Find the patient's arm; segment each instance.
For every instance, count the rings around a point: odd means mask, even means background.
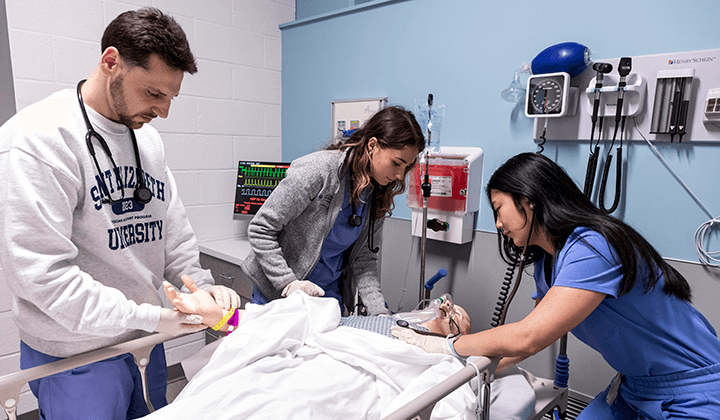
[[[180,293],[168,282],[163,282],[163,287],[166,295],[172,304],[180,311],[187,314],[195,314],[203,316],[205,325],[212,327],[216,325],[223,317],[227,312],[217,304],[212,296],[207,292],[198,288],[192,279],[188,275],[184,275],[180,278],[191,293]],[[227,330],[227,324],[221,328],[222,332]],[[245,310],[239,310],[239,316],[241,317]]]

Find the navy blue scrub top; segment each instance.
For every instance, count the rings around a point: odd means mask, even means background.
[[[325,297],[332,297],[337,299],[342,308],[342,294],[340,289],[339,280],[342,273],[344,254],[358,238],[362,230],[362,226],[352,227],[349,223],[349,218],[353,214],[349,190],[346,186],[343,204],[337,217],[322,246],[319,260],[307,279],[321,287],[325,292]],[[363,202],[360,207],[356,207],[357,215],[362,216],[363,225],[366,221],[365,212],[366,208],[365,201],[366,192],[364,191],[361,198]]]

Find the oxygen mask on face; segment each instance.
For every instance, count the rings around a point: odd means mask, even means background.
[[[409,312],[402,312],[391,315],[394,319],[404,321],[411,325],[418,325],[430,321],[439,317],[444,313],[447,316],[453,316],[455,313],[454,306],[451,295],[448,293],[444,293],[441,297],[433,299],[428,302],[424,300],[419,303],[416,308]],[[422,306],[427,302],[427,306]]]

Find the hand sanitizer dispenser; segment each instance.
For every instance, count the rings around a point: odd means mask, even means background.
[[[422,229],[427,229],[427,238],[460,244],[471,242],[475,227],[481,192],[482,162],[483,150],[478,147],[441,147],[438,152],[432,152],[427,157],[424,153],[410,177],[406,204],[412,209],[412,236],[422,236]],[[427,220],[423,221],[423,199],[421,187],[426,169],[430,177],[431,191],[428,201]]]

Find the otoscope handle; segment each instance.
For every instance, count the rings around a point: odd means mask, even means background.
[[[596,91],[595,99],[593,103],[593,111],[591,115],[591,120],[594,124],[597,120],[598,115],[600,100],[599,95],[599,91],[600,90]],[[593,134],[594,132],[594,125],[593,127]]]
[[[446,270],[441,268],[438,272],[425,283],[425,288],[428,290],[432,290],[434,286],[434,284],[447,275],[447,271]]]
[[[616,126],[618,122],[619,124],[622,115],[623,107],[623,90],[621,89],[618,96],[616,103],[616,111],[615,120]]]

